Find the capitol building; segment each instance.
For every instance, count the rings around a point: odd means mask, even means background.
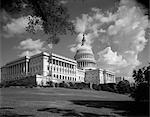
[[[82,43],[80,48],[78,48],[74,57],[74,60],[52,53],[51,54],[44,52],[31,56],[25,56],[17,59],[8,63],[2,67],[1,68],[1,82],[3,82],[17,80],[31,76],[35,76],[37,85],[46,85],[48,81],[51,81],[59,83],[64,81],[65,82],[83,82],[95,84],[114,83],[116,83],[115,78],[115,73],[111,71],[106,70],[97,68],[96,61],[93,52],[91,48],[87,48],[85,44],[86,39],[85,38],[83,34],[83,36]]]

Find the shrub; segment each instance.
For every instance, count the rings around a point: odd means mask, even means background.
[[[59,87],[61,87],[68,88],[69,86],[69,84],[63,81],[64,82],[59,83]]]
[[[69,88],[75,88],[75,83],[69,82],[68,85],[69,83]]]
[[[129,81],[125,80],[121,81],[117,84],[117,86],[116,87],[119,93],[123,94],[128,93],[130,93],[130,85]]]
[[[55,87],[59,87],[59,83],[55,83]]]
[[[93,84],[92,87],[94,90],[99,90],[97,91],[101,90],[101,86],[96,84]]]
[[[147,100],[148,102],[149,98],[149,84],[145,82],[146,83],[141,83],[137,85],[133,92],[131,93],[131,97],[135,99],[137,101],[143,101]]]
[[[49,87],[53,87],[53,82],[52,81],[48,81],[47,83],[46,81],[47,86]]]
[[[116,91],[107,84],[101,84],[101,90],[105,91],[114,92]]]
[[[89,89],[90,88],[90,84],[88,83],[80,82],[82,83],[75,83],[74,86],[75,89]]]

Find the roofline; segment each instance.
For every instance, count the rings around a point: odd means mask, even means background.
[[[5,64],[4,66],[11,64],[15,62],[17,62],[23,60],[30,59],[30,57],[28,56],[24,56],[19,58],[18,58]]]

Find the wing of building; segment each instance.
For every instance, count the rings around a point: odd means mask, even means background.
[[[26,56],[15,60],[8,63],[2,67],[1,68],[1,82],[3,82],[17,80],[31,76],[35,76],[37,85],[46,85],[47,81],[60,82],[64,81],[67,82],[84,82],[96,84],[113,83],[115,83],[115,75],[116,74],[111,71],[100,69],[96,67],[96,63],[93,52],[91,48],[87,48],[85,44],[85,38],[83,35],[82,43],[81,47],[78,49],[75,55],[75,60],[71,59],[52,53],[51,54],[44,52],[35,55],[30,57]]]

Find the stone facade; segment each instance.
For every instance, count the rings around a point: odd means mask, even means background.
[[[85,81],[86,83],[99,84],[112,83],[116,83],[115,78],[115,73],[111,72],[110,74],[110,71],[108,71],[101,69],[94,69],[96,70],[92,70],[86,71],[85,77]]]
[[[52,53],[51,55],[45,52],[43,52],[30,57],[28,57],[26,56],[11,62],[2,67],[1,69],[2,75],[1,73],[2,78],[1,80],[2,82],[20,79],[25,77],[26,76],[32,76],[36,75],[38,84],[41,84],[38,82],[40,82],[44,83],[48,81],[59,82],[65,81],[66,82],[84,82],[84,78],[85,74],[84,70],[77,69],[77,63],[76,61],[59,55]]]
[[[10,81],[19,79],[24,78],[28,76],[36,76],[37,84],[42,84],[46,85],[46,82],[50,81],[57,82],[63,82],[61,81],[70,82],[84,82],[96,84],[113,83],[115,83],[115,75],[113,72],[106,70],[96,68],[96,63],[92,49],[87,47],[85,43],[85,38],[83,35],[82,44],[80,48],[79,47],[75,55],[75,60],[64,57],[53,53],[49,54],[45,52],[31,56],[31,57],[26,56],[18,59],[14,61],[8,63],[4,66],[1,69],[1,82]]]

